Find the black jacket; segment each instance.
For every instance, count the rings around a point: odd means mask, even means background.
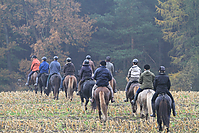
[[[80,70],[80,73],[79,73],[81,81],[86,80],[84,79],[92,78],[92,71],[89,65],[90,64],[84,64]]]
[[[75,67],[73,63],[68,63],[64,65],[64,70],[63,71],[65,76],[70,75],[75,75]]]
[[[170,87],[171,85],[169,77],[164,73],[159,73],[159,75],[155,76],[154,85],[154,90],[160,92],[161,93],[162,92],[166,92],[170,90]]]

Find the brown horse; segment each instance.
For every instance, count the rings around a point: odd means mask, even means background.
[[[50,77],[49,81],[48,90],[47,89],[47,94],[48,96],[51,91],[52,90],[53,90],[54,98],[55,99],[59,100],[58,99],[59,93],[59,89],[61,81],[61,76],[58,74],[54,74]]]
[[[133,113],[137,112],[135,111],[137,108],[138,107],[134,106],[133,105],[131,102],[133,100],[137,90],[139,89],[140,85],[139,83],[132,83],[128,90],[126,94],[127,94],[127,99],[130,99],[130,101],[132,109]]]
[[[103,113],[103,117],[102,115],[104,121],[106,121],[108,116],[107,115],[108,105],[111,97],[111,93],[107,87],[99,87],[95,90],[94,94],[94,98],[96,102],[97,107],[99,114],[99,118],[101,121],[101,116]],[[101,111],[102,108],[102,113]]]
[[[71,75],[67,75],[64,80],[63,82],[63,86],[65,89],[65,93],[66,99],[68,97],[72,102],[73,94],[73,93],[77,86],[77,80],[75,76]]]
[[[29,85],[28,86],[30,90],[33,90],[31,86],[30,88],[30,85],[34,85],[36,82],[36,78],[38,74],[39,73],[35,72],[31,75],[29,82]],[[37,94],[38,88],[37,86],[34,86],[35,93]]]
[[[146,117],[146,121],[148,117],[148,115],[152,114],[152,109],[151,100],[155,91],[151,89],[146,89],[139,93],[138,98],[136,103],[137,105],[137,113],[140,113],[142,118]],[[152,122],[152,118],[150,117],[151,118],[151,122]]]
[[[112,76],[112,80],[108,82],[110,83],[108,84],[110,84],[112,88],[114,93],[118,92],[117,91],[116,86],[116,81]]]

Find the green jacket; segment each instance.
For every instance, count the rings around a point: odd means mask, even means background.
[[[149,88],[154,89],[153,84],[153,83],[155,76],[152,72],[149,71],[151,70],[145,70],[141,75],[139,79],[139,83],[141,84],[140,88],[142,89]]]

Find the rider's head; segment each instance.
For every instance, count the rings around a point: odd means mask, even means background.
[[[89,60],[87,59],[85,59],[84,62],[84,64],[89,64]]]
[[[88,59],[91,59],[91,57],[92,56],[88,55],[87,54],[86,59],[90,60]]]
[[[138,59],[133,59],[132,63],[135,65],[139,64],[138,63]]]
[[[66,60],[67,62],[71,62],[71,58],[69,56]]]
[[[54,60],[58,60],[58,56],[54,56]]]
[[[106,59],[107,62],[110,62],[111,58],[110,56],[107,56]]]
[[[159,71],[160,73],[164,73],[165,71],[165,67],[164,66],[160,66]]]
[[[38,57],[35,55],[33,55],[32,58],[36,59]]]
[[[42,57],[42,60],[45,61],[47,60],[47,57],[43,56],[45,57]]]
[[[151,69],[150,68],[150,65],[146,64],[145,66],[144,64],[144,69],[147,70]]]
[[[106,62],[104,60],[100,62],[101,67],[102,66],[106,66]]]

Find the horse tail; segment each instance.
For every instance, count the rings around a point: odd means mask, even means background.
[[[159,104],[159,113],[160,115],[158,116],[162,117],[162,119],[165,126],[166,124],[166,127],[169,127],[169,116],[170,118],[169,114],[169,110],[170,106],[167,100],[163,98],[163,99]]]
[[[102,111],[105,117],[104,120],[105,122],[107,119],[107,109],[104,96],[105,95],[103,91],[100,91],[99,94],[100,105],[102,109]]]
[[[147,103],[148,113],[149,115],[152,114],[152,107],[151,100],[153,96],[153,95],[152,91],[148,91],[147,94]]]
[[[73,87],[74,80],[72,76],[70,76],[69,79],[68,86],[68,90],[69,88],[72,89]]]

